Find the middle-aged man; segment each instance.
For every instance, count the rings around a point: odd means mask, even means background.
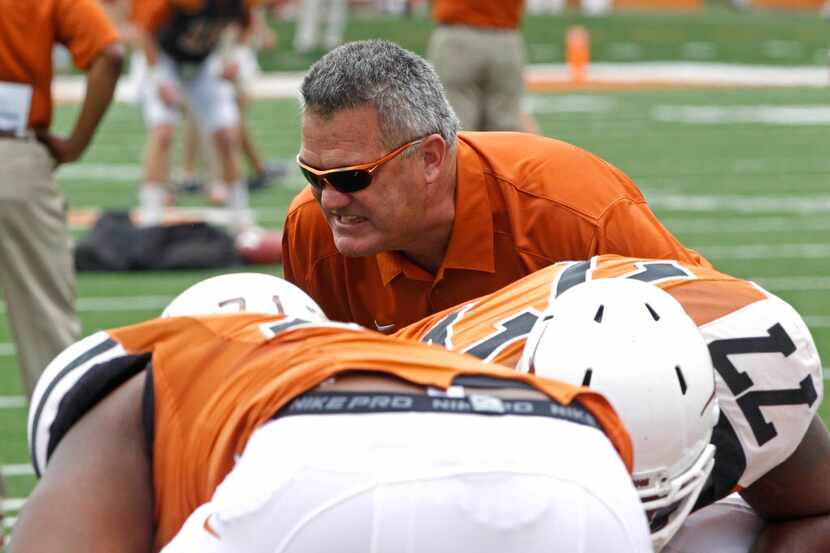
[[[432,13],[437,25],[430,38],[428,55],[444,85],[448,99],[463,125],[467,130],[520,130],[522,126],[521,102],[524,92],[525,47],[519,29],[524,9],[524,0],[435,0],[432,4]]]
[[[436,73],[424,59],[385,40],[345,43],[322,58],[310,69],[303,82],[302,146],[297,160],[311,186],[293,200],[284,227],[284,276],[310,294],[331,319],[356,322],[387,333],[434,312],[497,289],[551,263],[567,259],[583,259],[602,253],[677,259],[695,264],[707,262],[680,244],[656,219],[639,190],[623,173],[605,161],[570,144],[533,135],[513,133],[457,133],[458,121],[447,101]]]

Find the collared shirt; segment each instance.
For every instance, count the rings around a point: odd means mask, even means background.
[[[457,25],[467,25],[475,27],[506,29],[518,29],[521,21],[524,4],[524,0],[433,0],[432,14],[435,21],[442,24]]]
[[[345,257],[337,251],[328,224],[309,190],[302,191],[293,201],[286,219],[283,241],[285,277],[310,294],[331,319],[357,323],[389,333],[435,312],[491,292],[556,261],[586,259],[601,253],[657,258],[670,258],[692,263],[707,263],[698,254],[683,247],[657,220],[637,187],[619,170],[594,155],[567,143],[529,134],[488,132],[484,133],[461,133],[458,140],[456,213],[447,253],[434,276],[395,251],[368,257]]]
[[[67,46],[76,67],[86,71],[98,55],[108,46],[118,40],[117,32],[96,0],[0,0],[0,81],[32,85],[32,96],[28,122],[29,128],[47,128],[51,122],[52,112],[51,84],[53,75],[52,56],[53,45],[57,43]]]

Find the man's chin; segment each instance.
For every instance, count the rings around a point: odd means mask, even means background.
[[[337,237],[335,234],[334,239],[335,245],[339,253],[347,257],[365,257],[375,255],[383,250],[375,244],[369,243],[364,240],[355,239],[350,237]]]

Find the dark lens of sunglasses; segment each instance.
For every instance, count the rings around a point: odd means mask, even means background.
[[[301,171],[303,175],[311,186],[318,190],[322,188],[319,177],[318,176],[302,167],[300,167]]]
[[[371,182],[371,174],[365,170],[356,170],[352,171],[346,171],[338,172],[326,175],[326,179],[339,191],[343,193],[352,193],[366,188]]]

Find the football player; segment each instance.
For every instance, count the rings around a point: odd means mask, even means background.
[[[485,364],[469,356],[389,337],[352,325],[326,322],[303,292],[281,286],[260,288],[223,278],[191,288],[156,320],[91,335],[56,357],[36,389],[28,423],[33,465],[41,479],[20,514],[10,551],[126,552],[291,553],[390,551],[473,552],[542,551],[623,552],[651,551],[648,528],[628,471],[632,464],[630,438],[611,407],[599,393]],[[260,309],[268,313],[186,314],[219,309]]]
[[[580,283],[598,279],[620,278],[647,282],[667,292],[679,302],[701,331],[713,360],[720,414],[711,442],[717,447],[710,484],[701,492],[694,509],[699,509],[737,491],[767,523],[755,545],[757,551],[830,551],[830,436],[816,413],[823,395],[823,370],[813,339],[804,321],[789,304],[754,283],[726,275],[710,269],[675,261],[638,259],[603,254],[586,261],[557,263],[530,275],[494,293],[431,316],[398,332],[396,336],[416,339],[475,355],[485,360],[516,366],[531,328],[554,299]]]

